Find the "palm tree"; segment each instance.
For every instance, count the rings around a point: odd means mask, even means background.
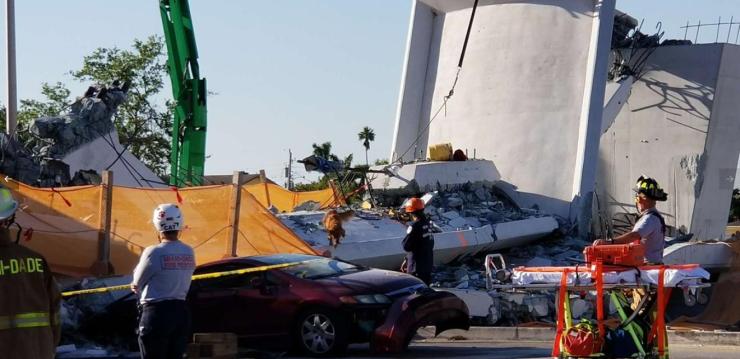
[[[370,142],[374,141],[375,137],[374,130],[366,126],[363,129],[358,135],[359,140],[363,142],[363,146],[365,147],[366,157],[366,165],[368,165],[369,167],[368,153],[370,146]]]

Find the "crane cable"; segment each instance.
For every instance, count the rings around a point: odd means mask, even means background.
[[[462,49],[460,55],[455,78],[451,87],[447,95],[443,98],[443,102],[423,129],[421,130],[416,138],[409,146],[391,165],[395,163],[401,163],[403,158],[411,149],[415,147],[421,138],[427,131],[432,123],[444,108],[446,114],[446,106],[449,99],[454,95],[454,91],[457,84],[464,60],[475,15],[479,0],[475,0],[473,6]]]

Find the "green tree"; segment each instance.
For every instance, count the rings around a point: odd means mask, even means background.
[[[374,131],[372,128],[365,126],[362,131],[358,133],[358,138],[362,143],[365,149],[366,159],[366,166],[367,164],[369,167],[368,152],[370,147],[370,143],[375,140],[375,136]]]
[[[386,159],[376,159],[374,163],[374,165],[378,166],[383,165],[388,165],[389,163],[390,162]]]

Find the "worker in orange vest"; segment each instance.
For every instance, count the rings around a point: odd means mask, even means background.
[[[39,254],[17,243],[10,238],[9,227],[13,225],[18,204],[8,189],[0,187],[0,358],[46,359],[54,358],[61,333],[59,318],[61,294],[45,259]]]

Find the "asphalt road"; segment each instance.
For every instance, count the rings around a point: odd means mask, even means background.
[[[475,359],[479,358],[496,359],[530,359],[550,358],[550,344],[543,342],[486,342],[470,341],[448,342],[432,341],[434,342],[414,342],[407,352],[400,356],[373,356],[367,346],[351,346],[345,358],[369,359],[374,358],[456,358]],[[740,357],[740,346],[711,346],[689,345],[671,345],[670,359],[692,359],[696,358],[707,359],[735,359]]]

